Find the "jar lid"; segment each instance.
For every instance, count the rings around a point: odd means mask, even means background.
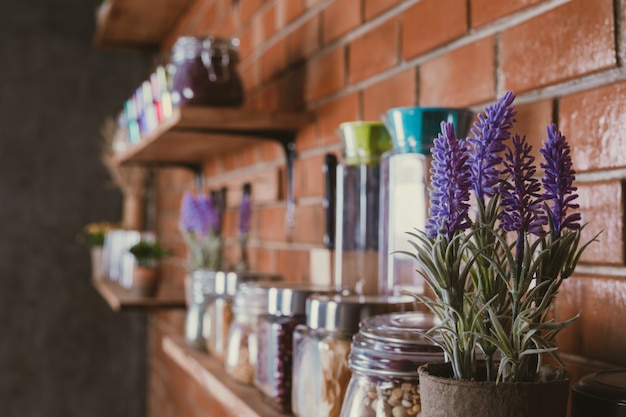
[[[330,286],[299,283],[269,283],[259,285],[267,285],[267,313],[271,315],[282,316],[289,316],[299,314],[305,314],[306,310],[306,300],[310,295],[318,293],[339,293],[340,291],[335,288]]]
[[[226,52],[233,58],[238,58],[238,50],[240,42],[238,38],[224,38],[213,36],[181,36],[176,41],[172,47],[171,55],[174,62],[178,62],[198,56],[202,50],[209,50]]]
[[[607,401],[620,406],[626,406],[626,369],[611,370],[603,371],[587,375],[580,380],[572,387],[573,391],[580,395],[591,398],[595,400]]]
[[[323,329],[331,331],[342,331],[356,333],[359,329],[359,323],[367,317],[389,313],[414,310],[416,300],[410,296],[365,295],[324,295],[316,294],[309,297],[306,302],[307,326],[312,329]]]
[[[430,313],[414,312],[405,312],[403,313],[394,313],[366,318],[361,322],[359,331],[353,339],[349,363],[351,369],[371,374],[416,377],[418,373],[418,367],[427,362],[444,361],[444,353],[441,348],[422,335],[417,331],[426,331],[434,327],[437,323],[436,317]]]
[[[268,288],[261,286],[254,282],[249,282],[247,283],[242,283],[238,289],[234,299],[233,310],[240,312],[247,312],[259,314],[267,310],[267,294]]]
[[[240,284],[247,282],[274,282],[282,280],[282,276],[277,274],[254,272],[230,272],[218,271],[213,273],[213,277],[208,284],[208,291],[213,294],[218,295],[228,295],[233,296],[235,295]]]
[[[387,130],[382,122],[372,121],[355,121],[351,122],[345,122],[340,124],[338,132],[343,144],[345,161],[347,165],[378,165],[382,154],[392,148],[391,139]]]

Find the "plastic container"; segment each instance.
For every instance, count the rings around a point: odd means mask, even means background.
[[[411,312],[409,313],[396,313],[368,318],[362,321],[359,332],[353,339],[349,361],[349,366],[352,373],[341,411],[340,417],[415,416],[421,412],[421,404],[419,392],[418,366],[428,362],[444,362],[444,353],[440,348],[419,334],[416,330],[426,331],[437,324],[433,315],[421,313]]]
[[[238,382],[251,385],[254,383],[254,377],[258,355],[257,324],[259,316],[267,311],[267,289],[253,283],[249,284],[244,283],[240,287],[234,299],[233,312],[234,318],[229,331],[225,361],[226,372]]]
[[[205,338],[207,351],[218,360],[223,361],[226,353],[228,336],[230,331],[230,327],[234,317],[233,310],[234,297],[240,285],[244,283],[259,282],[276,282],[282,280],[282,276],[275,274],[268,274],[249,272],[226,272],[220,271],[215,273],[208,283],[207,290],[207,298],[206,307],[203,320],[203,334]]]
[[[239,40],[235,38],[220,38],[212,36],[200,37],[185,36],[178,38],[174,45],[171,54],[171,62],[168,66],[168,70],[171,76],[172,90],[171,100],[174,105],[238,106],[243,103],[243,89],[242,82],[236,67],[239,60],[238,50]]]
[[[383,294],[397,294],[405,290],[421,294],[424,290],[423,280],[416,271],[419,266],[416,260],[403,252],[414,252],[409,242],[410,236],[406,233],[425,229],[428,212],[428,196],[429,171],[431,166],[430,149],[434,140],[439,134],[441,121],[453,122],[458,137],[466,137],[471,124],[473,113],[465,109],[417,107],[400,107],[391,109],[382,117],[391,136],[393,149],[383,154],[381,162],[379,237],[379,292]]]
[[[312,295],[307,301],[307,323],[296,327],[294,334],[294,352],[292,402],[294,415],[301,417],[338,417],[351,375],[348,362],[352,338],[359,328],[360,321],[366,317],[400,311],[409,311],[415,309],[415,299],[411,297],[376,296],[354,295],[342,296]]]
[[[317,293],[337,293],[337,289],[333,287],[303,284],[285,283],[268,287],[267,296],[267,312],[259,317],[257,332],[259,352],[255,375],[255,385],[270,405],[279,411],[286,413],[291,413],[293,347],[293,333],[296,326],[306,322],[306,300],[308,296]]]
[[[341,123],[339,132],[343,145],[343,160],[337,165],[336,186],[336,209],[334,281],[338,287],[349,288],[359,294],[377,294],[379,289],[378,268],[378,237],[380,178],[380,156],[391,147],[391,139],[382,122],[366,122],[361,121]]]

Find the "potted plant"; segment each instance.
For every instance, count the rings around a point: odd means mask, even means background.
[[[106,234],[117,227],[114,224],[109,222],[93,222],[84,226],[82,239],[90,248],[91,267],[92,273],[92,279],[98,280],[104,278],[106,274],[105,274],[103,262],[103,248]]]
[[[159,284],[159,270],[160,260],[169,253],[162,247],[159,242],[141,240],[129,248],[129,252],[133,255],[136,261],[136,265],[133,271],[133,281],[132,288],[135,293],[142,296],[154,296],[157,292]]]
[[[575,175],[566,138],[552,125],[547,127],[548,139],[541,148],[543,177],[539,179],[530,146],[524,137],[510,133],[515,121],[514,94],[508,91],[499,101],[480,114],[468,140],[456,139],[453,124],[442,122],[440,135],[434,142],[429,218],[425,230],[411,233],[414,254],[431,295],[416,295],[442,322],[425,335],[444,350],[450,361],[445,364],[428,364],[419,368],[423,417],[444,416],[565,416],[569,389],[567,374],[562,369],[545,367],[542,357],[548,354],[561,366],[555,339],[558,332],[573,323],[576,318],[557,323],[552,316],[552,305],[562,282],[571,275],[583,251],[594,239],[581,245],[581,215],[577,213]]]

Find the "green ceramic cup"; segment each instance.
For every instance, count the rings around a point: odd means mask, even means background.
[[[344,147],[344,156],[346,165],[378,165],[381,155],[392,148],[391,138],[385,126],[382,122],[372,121],[352,121],[340,124],[338,132]]]

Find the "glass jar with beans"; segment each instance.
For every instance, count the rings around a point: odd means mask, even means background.
[[[415,416],[421,414],[421,405],[419,389],[418,367],[427,362],[444,362],[444,352],[436,345],[421,335],[416,331],[426,331],[437,325],[433,315],[417,312],[395,313],[367,318],[361,322],[360,329],[353,339],[349,361],[352,376],[345,396],[340,417],[402,417]]]

